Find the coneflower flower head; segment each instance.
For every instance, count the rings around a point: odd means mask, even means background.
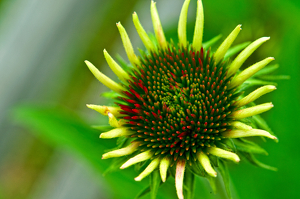
[[[147,50],[146,52],[141,51],[141,56],[136,55],[126,31],[119,21],[117,25],[126,52],[132,68],[125,70],[104,50],[104,56],[109,66],[122,82],[115,82],[96,69],[90,62],[86,61],[88,67],[98,80],[117,94],[116,101],[117,106],[109,106],[87,105],[88,107],[108,116],[109,122],[113,129],[100,135],[102,139],[124,137],[127,141],[121,148],[103,154],[103,159],[125,156],[130,157],[121,166],[121,170],[140,162],[149,161],[148,166],[134,180],[139,181],[159,168],[161,179],[164,183],[169,175],[174,175],[177,193],[180,199],[184,198],[183,187],[184,176],[186,172],[208,178],[217,176],[216,168],[224,167],[226,160],[240,162],[240,156],[244,156],[256,164],[262,166],[254,157],[252,153],[266,153],[262,148],[244,137],[261,136],[277,140],[275,136],[266,130],[268,128],[263,119],[257,115],[269,110],[273,107],[272,103],[266,103],[255,106],[254,101],[261,96],[276,89],[274,85],[264,85],[269,82],[259,80],[259,76],[253,77],[259,71],[268,65],[275,58],[270,57],[256,63],[240,72],[240,68],[249,56],[261,45],[269,39],[269,37],[263,37],[251,43],[244,50],[245,44],[230,48],[241,29],[241,24],[237,26],[223,42],[215,52],[204,48],[207,44],[202,44],[204,18],[202,2],[198,0],[197,5],[197,13],[193,41],[190,45],[187,39],[186,32],[187,14],[190,0],[185,0],[179,17],[178,32],[179,43],[168,42],[166,38],[160,21],[155,2],[151,1],[151,13],[155,36],[155,39],[150,38],[140,23],[137,14],[133,12],[133,21],[139,35]],[[263,85],[263,86],[244,96],[245,88],[255,85]],[[242,50],[232,62],[227,58]],[[260,127],[265,129],[257,129],[254,127]]]

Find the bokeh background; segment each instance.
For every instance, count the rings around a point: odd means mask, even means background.
[[[104,61],[103,52],[104,47],[114,57],[121,56],[126,58],[115,23],[121,21],[127,30],[135,47],[144,48],[134,28],[130,15],[136,10],[145,29],[149,32],[153,32],[149,8],[150,0],[18,0],[0,0],[0,156],[0,198],[9,199],[83,199],[126,199],[134,198],[148,183],[148,178],[138,183],[133,178],[138,174],[132,169],[103,174],[110,164],[112,160],[100,160],[104,150],[114,146],[115,141],[100,140],[97,132],[89,127],[93,124],[107,124],[107,118],[101,116],[95,112],[86,108],[86,103],[105,104],[110,102],[99,94],[108,90],[96,80],[88,70],[83,61],[87,59],[96,65],[99,69],[112,78],[116,79]],[[286,198],[293,199],[300,198],[299,188],[300,142],[299,128],[300,98],[300,0],[233,0],[229,1],[219,0],[203,0],[205,12],[205,20],[204,41],[221,33],[225,36],[238,24],[242,24],[243,29],[235,43],[251,41],[263,36],[271,36],[271,40],[262,46],[248,61],[248,65],[269,56],[274,56],[280,66],[276,74],[290,75],[290,80],[278,80],[278,90],[264,97],[261,102],[272,101],[276,107],[263,115],[279,138],[279,143],[269,141],[261,143],[268,152],[269,156],[259,156],[259,160],[278,168],[277,172],[270,171],[255,167],[246,162],[230,165],[231,183],[234,198],[249,199]],[[158,11],[167,37],[176,37],[177,22],[183,0],[157,0]],[[215,196],[205,180],[197,179],[196,198],[226,198],[222,188]],[[159,198],[176,198],[174,184],[171,180],[160,188]],[[188,35],[191,39],[194,24],[196,0],[192,0],[189,11]]]

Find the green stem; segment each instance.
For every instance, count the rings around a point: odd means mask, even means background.
[[[195,174],[194,174],[190,171],[187,169],[185,173],[184,179],[184,183],[185,197],[187,199],[193,199],[194,197],[195,180]]]

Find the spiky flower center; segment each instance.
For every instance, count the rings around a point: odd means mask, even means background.
[[[235,108],[233,103],[236,98],[232,90],[227,89],[231,78],[226,78],[226,66],[224,63],[216,64],[210,54],[209,50],[193,51],[192,47],[187,48],[179,47],[170,44],[167,50],[159,49],[157,54],[153,52],[141,59],[142,64],[132,71],[132,80],[128,80],[127,90],[125,93],[127,97],[122,99],[125,103],[119,104],[125,115],[124,119],[128,121],[126,125],[136,132],[131,136],[141,143],[140,150],[143,151],[150,149],[155,156],[163,157],[168,156],[174,161],[182,159],[196,161],[196,154],[201,151],[206,152],[207,147],[218,146],[222,139],[222,132],[228,130],[231,119],[228,116],[232,113]]]

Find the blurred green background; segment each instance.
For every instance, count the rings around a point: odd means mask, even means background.
[[[84,0],[0,0],[0,121],[0,198],[9,199],[51,199],[93,199],[99,198],[107,199],[134,198],[148,183],[148,178],[138,183],[133,178],[139,174],[132,169],[110,173],[103,176],[103,172],[110,166],[111,160],[101,160],[101,156],[106,149],[114,147],[115,140],[101,140],[97,137],[100,133],[88,127],[93,124],[106,124],[108,119],[86,108],[86,103],[104,104],[109,103],[107,99],[100,97],[100,93],[108,90],[96,80],[88,70],[83,61],[87,59],[96,65],[99,69],[112,78],[116,79],[105,63],[102,51],[104,47],[114,58],[118,54],[126,58],[115,23],[121,21],[128,33],[135,47],[144,48],[134,28],[130,15],[136,10],[146,30],[152,32],[152,24],[150,20],[150,0]],[[262,46],[247,62],[247,66],[268,56],[274,56],[280,67],[276,74],[290,75],[291,79],[279,81],[277,90],[263,98],[261,102],[272,101],[276,107],[263,115],[279,138],[279,143],[269,141],[260,143],[269,151],[269,156],[260,156],[260,160],[279,169],[275,172],[255,167],[246,162],[230,165],[231,181],[234,198],[248,199],[284,198],[295,199],[300,197],[298,189],[300,173],[298,168],[300,164],[299,134],[300,92],[300,1],[296,0],[233,0],[229,1],[219,0],[203,0],[205,15],[204,41],[221,33],[225,36],[238,24],[242,24],[243,30],[235,43],[251,41],[263,36],[271,36],[271,40]],[[157,6],[164,29],[168,37],[176,37],[177,22],[183,0],[157,0]],[[223,190],[214,196],[207,182],[198,178],[195,198],[226,198]],[[158,198],[176,198],[173,179],[160,188]],[[188,35],[192,37],[195,15],[196,0],[192,0],[189,11]]]

